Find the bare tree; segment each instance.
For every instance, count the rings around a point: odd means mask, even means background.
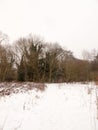
[[[8,46],[0,45],[0,81],[11,80],[14,78],[13,75],[14,70],[13,69],[14,60],[13,55],[11,51]]]
[[[21,38],[17,41],[16,42],[15,46],[16,52],[16,63],[18,71],[18,75],[19,73],[18,77],[25,77],[21,80],[31,80],[29,81],[37,80],[38,76],[38,60],[40,59],[42,51],[43,45],[43,41],[38,37],[34,37],[30,35],[31,36],[29,36],[26,38]]]
[[[47,81],[52,82],[55,80],[55,79],[57,75],[57,73],[59,66],[60,54],[62,53],[62,49],[61,46],[60,46],[56,43],[51,43],[49,44],[48,42],[46,52],[46,58],[45,56],[46,60],[47,69],[49,70],[46,70],[47,74],[47,77],[50,79]]]

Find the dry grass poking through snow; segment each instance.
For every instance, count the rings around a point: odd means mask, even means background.
[[[96,87],[95,90],[96,100],[97,112],[97,120],[98,118],[98,81],[95,82]]]
[[[27,82],[21,83],[17,82],[19,83],[13,82],[15,83],[11,82],[9,83],[7,82],[3,82],[5,83],[0,83],[0,96],[5,96],[9,95],[13,93],[25,92],[29,90],[31,90],[35,88],[38,90],[44,91],[46,86],[44,83],[39,83]]]
[[[98,118],[98,81],[97,81],[93,83],[91,83],[91,85],[87,87],[88,94],[91,96],[92,96],[92,92],[94,91],[95,95],[96,100],[95,98],[96,102],[95,100],[96,104],[97,116],[97,120]]]

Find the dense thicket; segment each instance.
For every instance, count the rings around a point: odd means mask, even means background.
[[[83,60],[75,58],[72,52],[61,47],[59,44],[55,43],[47,43],[45,42],[40,38],[36,36],[31,36],[30,34],[30,36],[23,38],[18,39],[12,46],[6,45],[1,43],[6,39],[2,38],[5,36],[1,36],[0,39],[0,82],[7,81],[24,81],[43,82],[70,82],[87,81],[98,80],[98,57],[97,52],[95,56],[92,60],[86,59],[87,60]]]

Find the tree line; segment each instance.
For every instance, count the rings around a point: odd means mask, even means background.
[[[98,54],[94,55],[93,59],[89,60],[87,53],[84,53],[86,58],[82,59],[80,59],[76,58],[70,50],[67,50],[63,48],[57,43],[50,43],[46,42],[39,37],[30,35],[26,37],[22,38],[20,38],[11,45],[10,46],[8,39],[7,41],[7,36],[3,35],[0,34],[0,82],[9,81],[18,81],[23,82],[27,81],[36,82],[78,82],[93,81],[98,80]],[[5,39],[7,44],[5,44],[4,45]]]

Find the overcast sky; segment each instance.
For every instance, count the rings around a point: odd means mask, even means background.
[[[22,36],[26,36],[30,33],[40,35],[47,41],[56,42],[56,41],[60,43],[61,45],[74,52],[75,55],[79,57],[80,56],[83,49],[88,50],[97,49],[98,47],[98,0],[0,0],[0,30],[4,33],[8,34],[9,37],[11,41],[15,40]]]

